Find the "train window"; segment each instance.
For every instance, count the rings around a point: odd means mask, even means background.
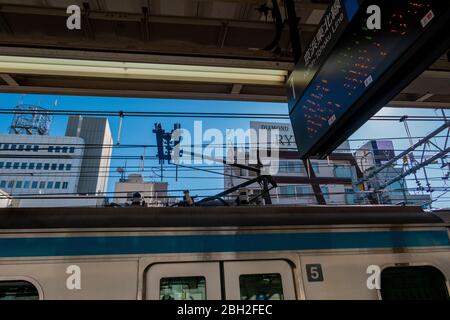
[[[39,300],[39,295],[38,291],[36,287],[30,283],[26,281],[0,281],[0,300]]]
[[[282,260],[252,260],[248,261],[224,261],[225,296],[227,300],[294,300],[296,297],[292,266],[288,261]]]
[[[240,300],[284,300],[282,285],[281,275],[277,273],[270,274],[256,274],[240,275],[239,279],[240,295]]]
[[[380,291],[382,299],[387,300],[449,300],[449,293],[444,275],[436,268],[431,266],[409,266],[407,267],[389,267],[383,270],[381,274],[381,289]]]
[[[177,277],[173,278],[162,278],[160,281],[160,300],[206,300],[206,281],[205,277]]]
[[[145,298],[151,300],[195,300],[202,299],[217,300],[221,299],[221,284],[220,267],[218,262],[175,262],[173,263],[156,263],[150,265],[145,274],[146,279],[145,284]]]

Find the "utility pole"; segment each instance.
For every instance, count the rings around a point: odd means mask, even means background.
[[[161,183],[163,180],[163,165],[167,159],[169,165],[171,162],[171,154],[174,147],[180,143],[181,138],[175,141],[172,140],[172,135],[174,131],[181,128],[181,125],[178,123],[174,124],[174,128],[171,132],[166,132],[162,127],[161,123],[155,123],[155,128],[152,132],[156,134],[157,152],[156,157],[158,158],[161,170]]]

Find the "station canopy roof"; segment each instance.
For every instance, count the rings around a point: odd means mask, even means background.
[[[276,49],[266,50],[277,36],[276,25],[268,8],[272,8],[272,1],[264,0],[83,0],[0,0],[0,92],[33,93],[109,96],[177,98],[286,102],[285,80],[294,66],[288,24],[284,23]],[[447,88],[450,78],[450,65],[447,55],[442,57],[405,89],[390,105],[397,106],[450,107],[450,93]],[[310,40],[330,1],[326,0],[295,0],[295,5],[301,42],[304,48]],[[81,30],[70,30],[66,29],[67,7],[74,4],[79,5],[82,10]],[[278,1],[282,19],[286,16],[284,1]]]

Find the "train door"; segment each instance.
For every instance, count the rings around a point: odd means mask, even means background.
[[[147,299],[154,300],[218,300],[222,299],[233,300],[293,300],[296,296],[292,269],[288,262],[281,260],[255,260],[253,261],[240,261],[177,263],[158,263],[150,266],[147,272],[145,290]]]
[[[288,262],[283,260],[267,260],[263,261],[228,261],[224,262],[225,295],[227,300],[292,300],[296,299],[294,281],[292,268]]]
[[[205,262],[183,263],[158,263],[153,265],[147,270],[146,287],[146,298],[152,300],[221,300],[221,294],[220,271],[219,262]]]

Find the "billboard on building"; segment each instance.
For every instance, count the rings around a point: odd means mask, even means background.
[[[277,140],[280,149],[296,149],[297,147],[291,123],[269,122],[250,121],[250,129],[254,129],[259,137],[260,129],[269,131],[274,130],[278,130]],[[254,145],[256,143],[253,141],[250,142]],[[259,142],[261,140],[258,138]]]

